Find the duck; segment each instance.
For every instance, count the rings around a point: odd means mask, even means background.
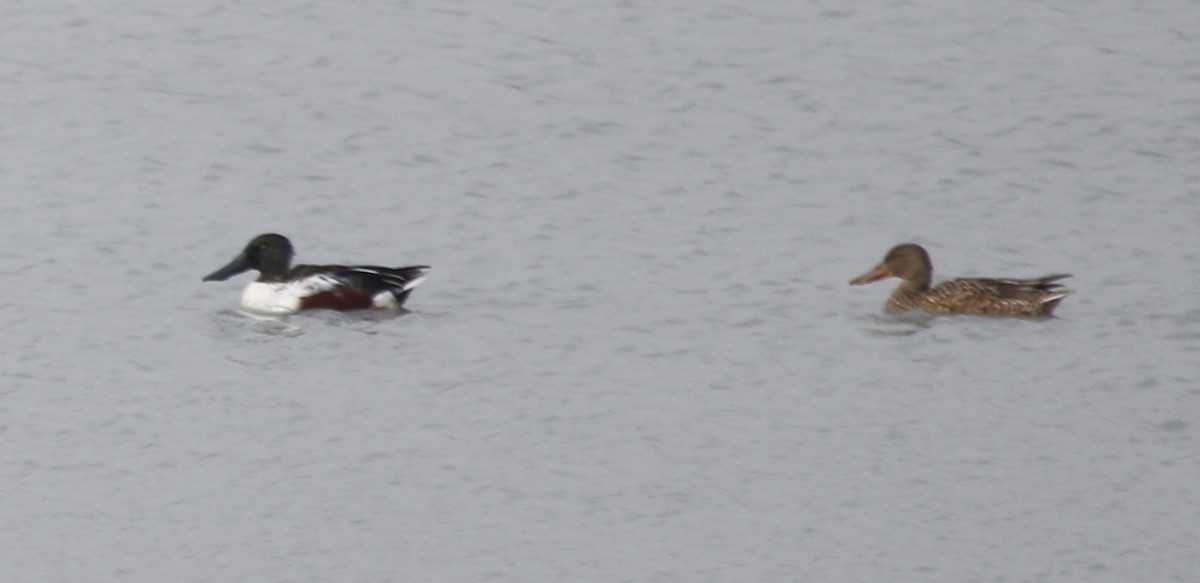
[[[1049,317],[1064,297],[1073,292],[1056,282],[1071,277],[1071,274],[1056,274],[1033,278],[958,278],[931,287],[933,267],[928,253],[920,244],[904,243],[891,248],[879,265],[851,281],[850,285],[863,285],[892,277],[901,278],[901,283],[892,293],[886,303],[886,310],[894,312],[920,310],[935,314],[962,314],[996,316]]]
[[[224,281],[246,271],[257,270],[260,276],[246,286],[242,294],[240,304],[243,309],[257,313],[278,315],[313,309],[329,309],[343,311],[366,309],[383,310],[397,310],[402,307],[415,287],[423,282],[430,267],[426,265],[399,267],[384,267],[372,265],[291,265],[295,250],[288,238],[275,232],[255,236],[236,257],[226,265],[203,278],[203,282]]]

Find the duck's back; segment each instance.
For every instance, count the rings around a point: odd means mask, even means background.
[[[1057,274],[1039,278],[1025,279],[995,278],[963,278],[947,281],[912,299],[914,304],[909,309],[915,308],[934,313],[991,315],[1002,316],[1049,316],[1062,298],[1072,292],[1056,282],[1070,276],[1066,274]]]

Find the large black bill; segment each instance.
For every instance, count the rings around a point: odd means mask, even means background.
[[[233,276],[252,269],[252,267],[247,261],[244,256],[239,256],[225,266],[210,274],[203,278],[203,281],[223,281]]]

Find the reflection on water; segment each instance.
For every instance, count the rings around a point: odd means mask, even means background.
[[[914,310],[897,314],[886,312],[882,315],[876,314],[866,317],[875,327],[865,329],[870,334],[880,336],[907,336],[916,334],[931,327],[935,316],[919,310]]]

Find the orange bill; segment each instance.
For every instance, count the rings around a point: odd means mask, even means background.
[[[881,264],[868,272],[849,282],[852,285],[863,285],[884,279],[893,275],[892,274],[886,264]]]

